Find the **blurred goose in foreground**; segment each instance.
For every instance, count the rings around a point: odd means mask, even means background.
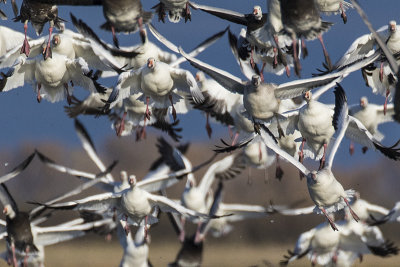
[[[313,265],[316,264],[327,266],[331,266],[330,264],[335,263],[341,251],[348,253],[352,253],[354,256],[353,261],[358,257],[361,261],[364,254],[371,254],[382,257],[386,257],[392,255],[397,255],[398,249],[392,242],[385,240],[381,232],[378,227],[371,227],[362,223],[341,221],[337,223],[341,231],[335,232],[330,230],[328,224],[324,223],[300,235],[295,248],[293,252],[289,250],[289,256],[285,256],[285,260],[281,261],[281,265],[285,266],[294,261],[307,255]]]
[[[161,22],[165,23],[165,17],[168,12],[168,17],[169,21],[173,23],[178,23],[183,17],[185,20],[185,24],[188,20],[191,21],[191,17],[190,4],[189,0],[159,0],[160,3],[152,7],[152,9],[155,9],[155,12],[158,16],[158,21],[163,21]]]
[[[197,186],[194,176],[188,176],[184,191],[183,192],[181,198],[181,203],[186,207],[195,211],[203,213],[207,213],[209,210],[213,202],[213,197],[210,190],[215,179],[231,179],[237,176],[245,167],[241,159],[238,155],[230,155],[212,164],[208,169],[201,180],[201,181]],[[184,238],[185,232],[183,231],[180,236],[182,242]],[[182,223],[184,227],[185,220],[186,219],[182,218]],[[191,162],[185,162],[185,166]]]
[[[295,69],[296,75],[300,76],[301,67],[299,59],[299,54],[296,46],[297,42],[297,38],[304,38],[308,40],[312,40],[318,38],[322,46],[325,59],[329,69],[333,68],[322,38],[322,33],[328,30],[332,24],[321,20],[319,11],[314,0],[281,0],[281,4],[282,22],[285,30],[292,37],[293,53],[295,64]],[[302,41],[303,50],[305,49],[305,45]],[[303,55],[308,53],[303,51]]]
[[[58,10],[57,6],[53,3],[41,3],[35,0],[23,0],[20,11],[19,15],[15,17],[14,21],[20,21],[24,24],[25,38],[22,46],[20,52],[26,54],[24,55],[29,56],[30,52],[30,46],[27,37],[28,22],[30,21],[35,30],[37,35],[40,35],[43,29],[45,23],[49,22],[50,25],[49,30],[49,37],[46,45],[43,50],[44,60],[52,56],[50,45],[52,32],[55,26],[59,31],[62,27],[61,25],[62,19],[58,17]]]
[[[344,23],[347,23],[347,16],[345,12],[345,10],[349,8],[353,8],[353,6],[349,3],[345,1],[341,0],[316,0],[316,5],[319,11],[322,13],[330,15],[331,14],[335,14],[340,13]]]
[[[115,47],[119,47],[119,43],[115,33],[121,32],[128,33],[135,32],[139,30],[142,41],[144,43],[146,38],[146,34],[143,26],[151,21],[153,14],[143,10],[141,0],[67,0],[29,0],[32,1],[42,3],[48,3],[60,5],[87,6],[103,6],[103,14],[107,21],[107,22],[100,26],[103,29],[112,32],[113,39]]]
[[[137,183],[135,175],[130,175],[129,180],[130,188],[125,189],[118,193],[110,192],[90,196],[86,198],[78,200],[50,205],[46,205],[47,208],[56,209],[63,209],[84,210],[102,212],[110,211],[114,209],[118,212],[119,218],[123,218],[127,223],[125,228],[126,232],[129,232],[129,224],[142,225],[147,229],[147,226],[157,222],[159,220],[151,214],[156,207],[165,212],[173,212],[192,219],[205,219],[209,218],[206,214],[197,212],[186,208],[165,197],[152,194],[141,188],[141,186],[155,179],[148,179]]]
[[[400,202],[396,202],[394,207],[384,216],[381,218],[376,218],[375,216],[371,217],[373,220],[372,226],[373,225],[379,225],[388,222],[400,222]]]
[[[38,103],[43,98],[53,103],[62,100],[66,97],[69,103],[71,103],[71,95],[74,87],[69,87],[68,83],[72,82],[73,85],[78,85],[92,92],[98,91],[104,93],[105,88],[98,84],[96,80],[92,77],[92,73],[84,58],[70,59],[63,55],[54,53],[52,57],[45,60],[39,55],[32,59],[27,59],[23,56],[19,57],[8,71],[0,82],[0,91],[7,91],[24,85],[25,82],[33,84],[35,90],[37,94]]]
[[[120,244],[124,251],[124,253],[119,266],[122,267],[138,266],[139,267],[149,267],[154,266],[150,262],[148,258],[149,252],[149,247],[148,245],[150,237],[149,235],[145,236],[145,231],[144,226],[140,226],[137,230],[134,239],[132,237],[132,233],[130,232],[126,234],[123,226],[120,223],[117,228],[117,233],[119,240]]]

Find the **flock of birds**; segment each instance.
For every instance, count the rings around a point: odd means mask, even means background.
[[[399,82],[397,59],[400,54],[400,27],[391,19],[385,27],[356,39],[342,57],[333,65],[322,37],[333,25],[321,19],[321,14],[339,14],[347,22],[346,10],[355,7],[365,21],[365,15],[356,1],[350,3],[340,0],[268,0],[266,14],[261,6],[254,6],[251,13],[243,14],[230,10],[198,4],[187,0],[155,0],[154,12],[144,11],[140,0],[23,0],[20,9],[13,0],[14,20],[24,23],[24,34],[0,25],[0,91],[9,91],[27,83],[32,85],[38,102],[45,100],[52,102],[67,100],[66,112],[71,119],[81,115],[108,116],[117,136],[135,134],[138,141],[146,137],[146,127],[151,126],[166,132],[176,143],[181,139],[178,117],[194,108],[203,111],[207,116],[206,132],[211,137],[212,129],[209,123],[211,119],[229,127],[232,141],[216,147],[215,153],[231,153],[220,160],[214,161],[215,156],[198,166],[193,166],[185,154],[188,145],[173,146],[161,137],[157,144],[160,154],[145,177],[140,178],[121,170],[120,183],[111,174],[116,162],[107,167],[98,156],[88,133],[80,122],[75,118],[75,128],[85,150],[99,169],[98,174],[74,169],[57,163],[37,150],[10,172],[0,178],[0,199],[6,219],[0,223],[0,236],[6,240],[7,248],[1,258],[14,266],[42,266],[44,262],[44,246],[72,239],[92,232],[107,236],[116,230],[124,253],[120,266],[150,266],[148,245],[150,226],[158,222],[160,212],[167,213],[182,245],[173,266],[201,266],[203,243],[208,231],[218,237],[229,233],[232,229],[230,222],[266,217],[276,213],[288,216],[314,213],[323,215],[326,221],[301,235],[295,247],[280,263],[286,265],[307,255],[312,263],[327,266],[350,266],[366,253],[382,257],[398,254],[398,248],[384,237],[377,225],[400,220],[399,203],[391,210],[368,203],[353,189],[345,190],[332,171],[334,157],[344,136],[363,146],[364,153],[369,149],[376,150],[392,160],[400,160],[399,142],[387,147],[381,143],[384,136],[377,128],[382,123],[395,123],[400,116],[397,101]],[[246,166],[261,169],[276,164],[276,178],[281,179],[283,175],[280,160],[288,161],[299,170],[300,179],[305,178],[310,197],[316,206],[297,209],[273,205],[267,206],[222,203],[223,182],[238,175]],[[27,167],[36,155],[47,167],[81,178],[82,184],[73,190],[44,203],[31,202],[38,206],[28,213],[19,210],[5,183],[16,176]],[[154,16],[164,23],[189,22],[200,10],[244,27],[238,37],[228,28],[209,37],[192,51],[186,52],[163,36],[151,23]],[[58,16],[58,5],[102,5],[105,22],[100,28],[112,32],[113,45],[105,42],[82,20],[71,14],[70,19],[77,32],[67,28],[68,23]],[[300,76],[302,69],[300,59],[308,54],[305,41],[317,38],[322,44],[325,68],[313,77],[280,84],[265,83],[264,72]],[[247,81],[197,59],[197,55],[219,40],[227,32],[232,52]],[[362,97],[358,105],[348,105],[344,88],[339,83],[349,75],[360,70],[366,83],[375,93],[383,95],[385,99],[381,105],[369,103],[367,97]],[[40,227],[57,210],[76,210],[81,217],[52,227]],[[139,32],[141,43],[131,47],[120,47],[117,35],[121,33]],[[180,201],[167,198],[166,189],[182,180],[186,183]],[[318,101],[319,97],[334,87],[335,103],[330,105]],[[105,192],[77,199],[73,197],[94,185]],[[49,23],[49,35],[35,39],[27,36],[29,21],[39,36]],[[72,95],[76,85],[91,92],[83,101]],[[197,231],[191,236],[185,232],[186,220],[197,224]],[[211,163],[201,181],[197,183],[193,173]],[[313,170],[303,164],[304,158],[320,161],[318,169]],[[195,75],[179,66],[186,61],[199,70]],[[103,85],[101,78],[117,77],[115,84],[112,88]],[[147,39],[150,33],[170,51],[165,51]],[[0,11],[1,19],[7,19],[5,12]],[[138,226],[133,234],[130,226]],[[211,189],[218,182],[214,195]],[[67,197],[75,200],[63,202]],[[350,152],[355,150],[351,143]]]

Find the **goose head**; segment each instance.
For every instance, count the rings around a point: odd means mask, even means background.
[[[152,70],[155,68],[156,62],[155,58],[152,58],[152,57],[148,59],[147,62],[147,67]]]
[[[389,22],[389,32],[391,33],[395,33],[397,29],[396,24],[397,24],[396,21],[392,20]]]
[[[260,6],[257,5],[253,7],[253,14],[256,19],[257,20],[261,20],[262,16],[262,10]]]
[[[312,98],[312,94],[311,91],[308,91],[304,93],[303,98],[308,104],[310,102]]]
[[[360,98],[360,105],[362,108],[366,108],[368,104],[368,100],[367,97],[364,96]]]
[[[4,214],[8,217],[12,219],[16,216],[16,214],[14,210],[10,204],[8,204],[4,206],[3,213]]]
[[[130,175],[129,178],[129,183],[132,188],[136,186],[137,180],[135,175]]]
[[[261,83],[261,79],[259,75],[253,75],[251,81],[252,85],[256,87],[258,87]]]
[[[198,71],[196,74],[195,79],[197,82],[203,82],[205,79],[205,75],[202,71]]]

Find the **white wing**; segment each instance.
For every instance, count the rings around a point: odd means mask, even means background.
[[[204,101],[204,97],[199,89],[196,81],[193,76],[190,72],[186,70],[169,67],[170,73],[171,76],[174,82],[174,87],[178,89],[179,91],[184,92],[190,93],[195,103],[201,103]]]
[[[35,78],[36,60],[26,60],[24,54],[23,56],[19,56],[12,66],[5,75],[1,75],[0,84],[0,91],[8,91],[12,89],[17,88],[24,85],[26,82],[32,84],[35,82]]]
[[[164,212],[170,212],[177,213],[185,217],[189,217],[191,220],[194,219],[200,219],[198,218],[206,219],[209,217],[208,215],[201,213],[188,209],[181,205],[175,202],[174,201],[163,196],[153,195],[155,194],[146,193],[147,197],[152,204],[153,206],[157,206]]]

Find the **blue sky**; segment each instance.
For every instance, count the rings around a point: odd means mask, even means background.
[[[3,149],[15,149],[27,143],[38,143],[49,142],[75,146],[79,146],[79,142],[74,131],[73,122],[63,111],[63,106],[68,104],[64,101],[53,104],[44,100],[38,105],[32,86],[26,86],[0,94],[0,123],[2,127],[0,145]],[[241,26],[224,21],[203,12],[192,10],[192,22],[173,24],[168,21],[164,24],[157,22],[157,17],[153,18],[153,23],[161,33],[174,43],[188,51],[194,47],[206,38],[229,25],[234,33],[238,34]],[[333,28],[324,35],[325,44],[333,62],[339,59],[351,44],[353,40],[368,31],[355,10],[348,10],[348,23],[344,25],[339,15],[323,16],[324,20],[334,22]],[[199,59],[225,70],[244,79],[228,47],[227,35],[199,56]],[[400,9],[400,1],[384,1],[364,0],[361,3],[375,28],[385,25],[392,19],[397,20]],[[64,7],[59,7],[59,16],[70,22],[69,12],[82,19],[98,32],[99,36],[108,42],[112,42],[111,34],[98,28],[105,21],[100,7]],[[373,95],[370,89],[366,87],[360,72],[356,72],[345,79],[342,84],[346,91],[350,104],[358,102],[360,97],[366,95],[372,103],[383,103],[383,97]],[[208,140],[204,129],[205,119],[199,112],[191,112],[187,115],[178,115],[183,129],[184,141]],[[108,138],[116,138],[107,119],[82,116],[80,118],[93,136],[95,143],[100,144]],[[323,60],[322,50],[318,41],[307,42],[310,56],[302,62],[303,69],[302,77],[307,78],[320,67]],[[266,1],[233,1],[223,0],[217,1],[197,1],[202,4],[218,6],[245,13],[251,12],[253,6],[257,4],[266,9]],[[384,125],[381,129],[387,136],[384,143],[391,144],[400,136],[400,128],[398,124],[391,123]],[[12,12],[10,3],[0,5],[9,17],[9,21],[0,21],[1,25],[7,26],[19,31],[23,32],[23,24],[11,22]],[[126,35],[120,34],[119,38],[121,46],[128,46],[136,44],[140,41],[138,34]],[[265,80],[269,82],[282,83],[295,78],[293,76],[289,79],[285,76],[278,77],[270,74],[265,74]],[[227,132],[225,128],[213,125],[215,137],[223,137],[227,140]],[[332,103],[334,98],[332,92],[328,92],[320,99],[324,102]],[[158,1],[152,0],[142,1],[145,9],[149,10]],[[339,155],[339,161],[343,163],[347,156],[347,148],[342,148]],[[74,92],[78,97],[83,98],[87,93],[81,88],[76,88]],[[377,157],[376,153],[368,152],[367,159],[372,161]],[[186,63],[180,66],[188,69],[195,73],[196,70]],[[30,24],[28,34],[32,37],[36,36]],[[366,157],[354,157],[360,164]],[[112,85],[116,80],[107,80],[107,84]],[[49,25],[45,25],[43,33],[47,33]],[[73,27],[71,23],[67,23],[68,29]],[[134,137],[125,137],[131,139],[134,143]]]

